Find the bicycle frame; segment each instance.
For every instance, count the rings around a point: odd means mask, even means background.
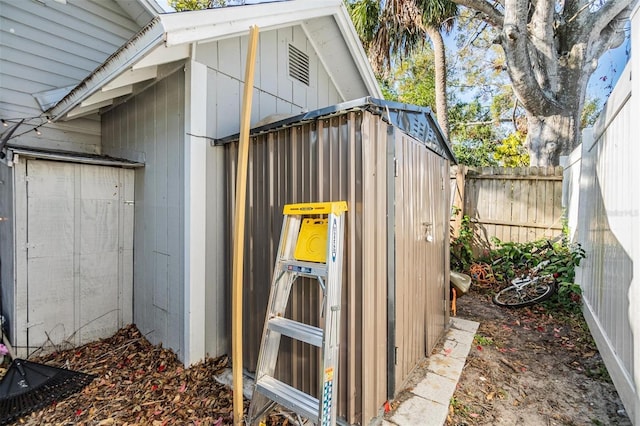
[[[529,274],[520,276],[515,278],[510,281],[511,285],[513,285],[520,288],[529,283],[537,280],[543,277],[546,277],[550,274],[543,276],[537,276],[536,274],[550,263],[549,259],[541,262],[535,267],[530,269]]]

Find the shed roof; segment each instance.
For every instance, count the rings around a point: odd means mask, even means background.
[[[124,159],[104,155],[84,153],[72,153],[64,151],[53,150],[23,147],[8,147],[10,161],[15,161],[16,156],[23,156],[29,158],[54,161],[61,161],[65,162],[116,167],[129,168],[135,168],[144,167],[144,163],[137,162]]]
[[[430,108],[369,97],[358,99],[296,115],[251,129],[252,136],[295,125],[335,115],[339,115],[352,110],[365,110],[377,115],[382,116],[384,120],[421,142],[428,148],[442,157],[457,163],[455,156],[443,134]],[[239,134],[235,134],[215,140],[216,145],[231,143],[239,139]]]
[[[250,26],[257,25],[262,32],[295,25],[301,25],[314,45],[321,59],[340,92],[347,100],[369,95],[382,96],[378,84],[342,0],[293,0],[282,2],[264,3],[187,12],[162,14],[155,18],[53,107],[48,111],[53,120],[63,120],[94,113],[113,104],[118,99],[134,95],[134,84],[147,81],[151,82],[160,77],[159,66],[188,58],[192,53],[192,45],[248,34]]]

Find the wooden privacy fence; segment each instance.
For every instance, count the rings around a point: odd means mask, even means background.
[[[535,167],[507,168],[493,167],[471,168],[464,166],[455,166],[450,173],[454,211],[451,221],[453,235],[458,237],[463,215],[468,215],[474,234],[473,251],[476,256],[486,249],[494,247],[492,237],[509,242],[523,242],[532,241],[547,237],[554,237],[562,232],[562,167]]]

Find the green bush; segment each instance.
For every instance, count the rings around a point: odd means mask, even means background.
[[[585,256],[585,252],[579,244],[570,244],[564,236],[560,241],[552,243],[545,239],[532,242],[523,243],[503,242],[494,238],[495,249],[491,251],[488,263],[493,263],[493,269],[494,275],[498,281],[507,282],[547,259],[549,263],[539,274],[555,274],[558,285],[558,293],[546,303],[549,307],[569,311],[579,311],[581,306],[581,287],[575,283],[575,268]]]
[[[451,255],[450,264],[450,269],[461,272],[467,271],[472,262],[474,261],[472,248],[473,234],[470,219],[468,215],[464,215],[461,221],[459,236],[451,239],[450,250]]]

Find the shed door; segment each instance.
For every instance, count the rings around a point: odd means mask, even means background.
[[[445,216],[448,190],[444,190],[442,159],[405,134],[401,134],[396,137],[397,176],[395,180],[395,246],[396,276],[395,285],[396,307],[396,358],[395,389],[399,389],[411,371],[424,357],[428,355],[444,332],[446,314],[444,273],[445,261],[445,250],[449,249],[444,239]]]
[[[27,344],[30,352],[42,345],[68,343],[76,345],[110,335],[123,325],[132,321],[132,263],[133,209],[133,196],[133,171],[114,167],[36,160],[29,160],[26,165],[25,176],[27,200],[26,223],[26,275],[26,316]]]

